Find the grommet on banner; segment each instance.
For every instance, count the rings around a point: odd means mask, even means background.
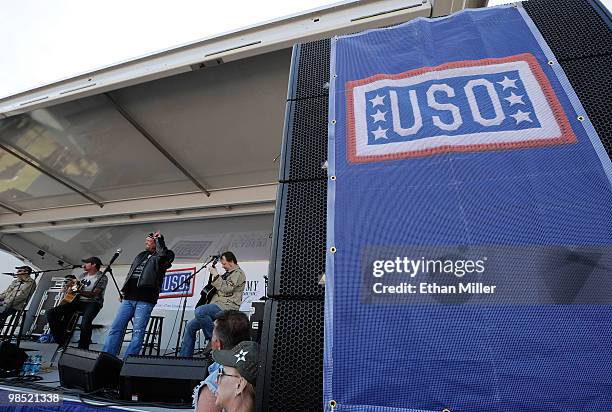
[[[548,61],[548,63],[550,66],[554,65],[554,62],[552,61]]]
[[[335,246],[331,246],[333,247],[330,247],[330,252],[333,254],[335,254],[337,250]]]
[[[333,176],[330,176],[330,180],[335,181],[336,180],[336,176],[335,175],[331,175]]]
[[[585,119],[585,117],[581,115],[580,114],[577,118],[578,121],[583,122]]]
[[[331,122],[332,124],[336,124],[336,120],[334,118]]]
[[[441,411],[443,412],[451,412],[451,410],[447,408],[446,408]]]
[[[337,405],[337,402],[334,400],[330,400],[328,403],[329,407],[333,410],[336,409]]]

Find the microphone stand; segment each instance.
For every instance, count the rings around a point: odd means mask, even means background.
[[[177,336],[177,340],[175,348],[175,357],[178,357],[183,324],[184,320],[184,315],[186,308],[186,297],[183,297],[183,303],[181,311],[181,317],[179,325],[179,330]],[[216,256],[209,256],[210,259],[199,269],[191,275],[185,279],[185,280],[171,291],[174,292],[179,289],[188,282],[190,282],[192,278],[196,275],[216,258]]]
[[[106,267],[103,273],[103,275],[108,273],[113,281],[114,284],[118,292],[120,298],[122,301],[122,295],[115,278],[114,277],[113,271],[111,266],[117,258],[121,252],[121,249],[118,249],[113,257],[109,263]]]
[[[119,288],[113,273],[112,266],[112,265],[115,261],[121,252],[121,249],[118,249],[115,254],[111,259],[109,263],[103,272],[103,275],[108,273],[113,281],[114,284],[118,292],[119,298],[121,303],[123,300],[123,296],[120,289]],[[133,321],[130,317],[129,323],[133,326]],[[125,330],[123,336],[125,337]]]

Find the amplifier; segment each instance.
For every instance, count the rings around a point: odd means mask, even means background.
[[[258,301],[251,301],[251,315],[249,319],[250,325],[251,340],[260,343],[261,339],[261,332],[263,324],[265,305],[265,301],[262,300]]]

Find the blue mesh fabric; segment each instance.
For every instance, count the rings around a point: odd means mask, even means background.
[[[511,6],[458,13],[448,18],[432,20],[419,19],[400,26],[332,39],[331,61],[329,170],[328,193],[328,242],[325,317],[324,405],[335,400],[338,411],[555,411],[595,411],[611,409],[612,397],[612,196],[609,158],[601,155],[601,143],[556,64],[546,53],[522,12]],[[486,260],[484,273],[461,277],[419,272],[413,277],[398,271],[377,279],[372,276],[373,261],[405,257],[456,261],[469,258]],[[496,295],[373,295],[372,282],[418,283],[425,282],[456,286],[458,281],[498,284]],[[449,107],[434,109],[426,100],[428,87],[447,84],[455,94],[433,92],[437,103],[456,105],[463,122],[454,130],[441,130],[432,119],[448,125],[455,120]],[[497,117],[493,94],[500,99],[503,121],[486,127],[475,121],[464,85],[475,79],[474,96],[484,120]],[[531,84],[513,62],[533,56],[531,71],[543,77]],[[417,97],[422,125],[417,133],[398,132],[418,123],[410,90]],[[358,97],[355,88],[388,79]],[[426,72],[430,75],[401,85],[397,80],[414,78]],[[448,69],[468,66],[476,71],[452,72]],[[391,107],[392,91],[396,95],[399,111]],[[546,105],[557,107],[550,113],[541,108]],[[546,97],[536,100],[538,87]],[[525,96],[520,104],[511,94]],[[504,145],[519,135],[522,141]],[[400,116],[399,125],[392,122],[394,114]],[[508,61],[510,66],[492,66]]]

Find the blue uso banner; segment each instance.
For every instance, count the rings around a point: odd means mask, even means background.
[[[181,297],[190,297],[194,295],[196,279],[195,278],[191,278],[195,272],[196,268],[191,266],[190,268],[180,269],[175,269],[167,270],[163,280],[159,296],[160,299],[176,298]]]
[[[612,164],[562,69],[521,5],[466,11],[436,20],[418,19],[400,26],[332,38],[329,120],[328,243],[325,312],[324,408],[337,411],[461,411],[608,410],[612,397]]]

